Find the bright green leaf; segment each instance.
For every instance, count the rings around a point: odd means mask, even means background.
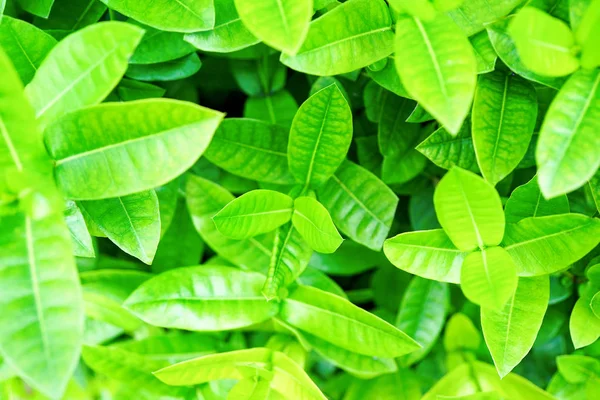
[[[506,223],[515,223],[525,218],[532,217],[539,217],[552,215],[569,213],[570,208],[568,199],[566,195],[559,196],[549,200],[544,199],[540,190],[536,176],[527,183],[516,188],[507,201],[505,207]]]
[[[313,198],[307,196],[303,196],[294,200],[294,207],[292,219],[293,225],[308,244],[315,250],[322,253],[334,253],[343,241],[343,239],[339,234],[326,208]]]

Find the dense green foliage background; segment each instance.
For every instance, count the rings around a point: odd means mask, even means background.
[[[381,400],[388,399],[600,399],[600,79],[600,0],[0,0],[0,399],[306,399]]]

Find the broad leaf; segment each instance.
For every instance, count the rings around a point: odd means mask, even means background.
[[[141,81],[161,81],[165,82],[188,78],[197,73],[200,69],[202,65],[201,60],[195,52],[188,55],[177,59],[155,64],[131,64],[127,70],[125,75],[129,78]]]
[[[519,276],[536,276],[549,274],[565,268],[585,255],[600,242],[600,220],[577,214],[564,214],[560,215],[524,219],[515,224],[508,224],[502,245],[508,252],[516,264]]]
[[[537,96],[535,88],[523,78],[500,72],[495,72],[480,76],[475,94],[472,116],[472,132],[478,164],[485,179],[494,186],[515,169],[526,153],[535,127],[538,107],[537,102]]]
[[[343,239],[339,234],[326,208],[313,198],[307,196],[303,196],[294,200],[294,207],[292,219],[293,224],[300,234],[313,250],[323,253],[332,253],[336,251],[343,241]]]
[[[49,16],[50,12],[55,0],[18,0],[19,5],[26,11],[32,14],[45,18]]]
[[[460,283],[460,268],[467,253],[456,248],[446,233],[441,229],[427,231],[407,232],[386,240],[383,250],[390,262],[398,268],[415,275],[425,278],[443,282]]]
[[[367,66],[393,53],[393,41],[392,22],[387,5],[383,0],[349,0],[311,22],[307,36],[296,55],[292,56],[284,53],[281,57],[281,62],[291,68],[308,74],[327,76],[347,73]],[[370,18],[364,18],[366,14]]]
[[[294,117],[298,109],[297,103],[293,96],[286,90],[281,90],[273,94],[262,97],[254,97],[247,100],[244,106],[244,117],[258,119],[290,129]]]
[[[150,64],[161,63],[174,60],[185,56],[195,51],[194,47],[183,40],[183,34],[179,33],[169,32],[157,30],[147,26],[132,21],[130,22],[138,25],[146,31],[135,51],[129,60],[130,64]]]
[[[45,132],[45,144],[55,162],[55,176],[59,186],[68,198],[79,200],[105,199],[140,192],[167,183],[191,167],[206,148],[223,116],[221,113],[186,102],[163,99],[153,99],[122,103],[108,103],[71,113],[50,125]],[[77,125],[76,131],[69,128]]]
[[[507,201],[505,207],[506,223],[515,223],[525,218],[532,217],[539,217],[569,213],[570,209],[569,202],[567,196],[563,195],[547,200],[543,197],[538,184],[537,177],[534,177],[527,183],[516,188]]]
[[[342,164],[335,173],[317,192],[317,198],[328,210],[337,227],[353,240],[374,250],[380,250],[390,229],[398,202],[397,196],[380,180],[374,175],[358,165],[346,160]]]
[[[129,340],[116,343],[114,347],[130,352],[146,356],[155,360],[163,360],[169,364],[175,363],[205,355],[216,353],[218,344],[217,338],[213,334],[195,333],[173,333],[169,334],[152,336],[139,340]]]
[[[6,16],[4,16],[0,25],[0,41],[4,50],[11,60],[20,77],[21,81],[25,84],[30,82],[46,56],[57,43],[55,39],[43,31],[24,21]]]
[[[355,306],[346,300],[334,295],[309,287],[299,286],[282,303],[279,316],[284,321],[297,328],[329,342],[344,349],[366,355],[382,357],[396,357],[417,350],[420,346],[404,333],[386,322]],[[322,329],[326,325],[331,329]]]
[[[485,0],[472,0],[468,1],[463,1],[460,7],[447,13],[467,36],[471,36],[480,31],[484,30],[486,25],[508,14],[512,10],[523,2],[519,0],[496,0],[492,2]]]
[[[76,30],[92,24],[98,21],[106,11],[107,7],[102,3],[96,0],[55,0],[48,18],[38,18],[34,19],[35,25],[44,30]]]
[[[600,43],[599,39],[600,33],[599,25],[600,23],[600,1],[592,0],[575,33],[575,37],[578,43],[582,46],[581,55],[581,64],[583,68],[592,69],[600,65],[600,53],[598,50]]]
[[[506,376],[525,357],[532,347],[540,329],[548,304],[550,292],[549,279],[545,277],[519,278],[518,285],[515,293],[512,297],[500,310],[496,311],[486,308],[481,308],[481,322],[485,340],[493,358],[500,377]]]
[[[212,218],[216,226],[222,234],[231,238],[241,240],[249,238],[272,231],[287,222],[291,219],[294,205],[294,200],[290,197],[284,194],[270,190],[253,190],[237,198],[228,204]]]
[[[67,201],[64,213],[65,219],[71,238],[73,246],[73,255],[81,257],[95,257],[95,252],[91,236],[86,225],[84,218],[79,208],[75,202],[71,201]]]
[[[287,151],[288,145],[288,134],[286,130],[278,126],[261,121],[250,119],[225,119],[220,125],[204,155],[208,160],[227,171],[245,178],[271,183],[288,184],[295,182],[289,171]]]
[[[467,119],[457,134],[453,135],[443,128],[439,128],[416,147],[416,149],[427,157],[431,161],[438,166],[445,169],[450,169],[455,166],[474,172],[479,172],[471,131],[471,122]]]
[[[562,376],[568,381],[572,383],[580,383],[592,380],[592,381],[600,379],[600,361],[592,357],[579,355],[563,355],[558,357],[557,358],[557,367]]]
[[[473,173],[454,167],[443,177],[436,189],[434,196],[435,209],[440,223],[456,247],[464,251],[469,251],[478,247],[482,249],[488,246],[495,246],[501,243],[503,237],[505,220],[499,195],[491,185]]]
[[[490,247],[479,251],[473,252],[466,256],[461,269],[461,287],[465,295],[468,299],[484,308],[495,310],[501,309],[514,294],[517,286],[517,269],[508,252],[500,247]]]
[[[211,29],[215,26],[215,13],[214,0],[162,0],[149,3],[127,0],[100,0],[110,8],[117,11],[122,14],[160,30],[178,32],[193,32]]]
[[[475,58],[476,58],[478,74],[483,74],[489,72],[494,71],[498,56],[495,51],[490,40],[487,32],[483,31],[469,38],[474,51]]]
[[[297,181],[307,187],[317,188],[322,185],[333,175],[345,158],[352,139],[352,113],[346,100],[336,84],[332,84],[313,95],[305,102],[301,106],[292,123],[288,146],[288,156],[290,171]]]
[[[279,297],[281,289],[290,284],[304,271],[309,262],[312,251],[308,243],[304,241],[297,228],[290,222],[277,230],[266,280],[263,287],[262,292],[268,301]]]
[[[156,326],[199,331],[208,331],[234,329],[265,321],[277,313],[278,307],[277,302],[266,302],[260,291],[265,277],[255,272],[247,272],[229,267],[204,265],[206,266],[179,268],[162,273],[144,283],[132,293],[125,303],[125,307],[143,320]]]
[[[99,229],[112,241],[125,252],[139,259],[146,264],[151,264],[157,249],[161,233],[158,198],[153,190],[134,194],[108,199],[92,201],[82,201],[78,203],[91,218]]]
[[[397,71],[408,93],[452,134],[457,134],[469,111],[476,83],[477,66],[471,45],[455,24],[445,14],[438,14],[434,20],[426,21],[407,16],[399,16],[396,25],[396,53],[403,56],[395,58]]]
[[[233,0],[219,0],[215,2],[215,24],[213,29],[186,34],[184,39],[200,50],[205,51],[210,51],[222,53],[227,53],[243,49],[260,42],[248,29],[242,21],[238,14]]]
[[[596,70],[580,70],[571,76],[551,103],[542,126],[536,151],[536,160],[538,167],[538,179],[542,192],[547,199],[572,191],[581,186],[592,177],[600,165],[600,157],[593,149],[600,147],[600,138],[595,134],[600,127],[600,71]]]
[[[418,342],[423,348],[403,356],[401,360],[404,365],[409,366],[423,359],[434,345],[442,330],[445,322],[450,295],[449,286],[444,283],[421,278],[417,276],[413,278],[403,296],[402,301],[395,325]]]
[[[509,32],[515,43],[521,58],[526,66],[534,72],[543,75],[554,77],[568,75],[579,68],[579,62],[574,54],[575,38],[567,24],[534,7],[526,7],[521,9],[511,22],[509,28]]]
[[[269,263],[271,253],[272,239],[262,238],[252,238],[240,241],[228,238],[218,231],[212,218],[217,212],[234,199],[232,194],[217,184],[194,175],[187,175],[186,194],[187,204],[194,226],[204,241],[219,255],[241,268],[265,272]]]
[[[29,385],[52,398],[61,397],[78,361],[83,332],[83,311],[80,285],[72,252],[71,240],[61,213],[55,213],[37,221],[21,213],[7,214],[5,209],[0,219],[0,280],[4,289],[0,301],[0,349],[3,357]]]
[[[258,2],[251,0],[235,0],[235,6],[243,23],[252,34],[268,45],[287,54],[295,55],[306,38],[313,11],[313,0],[265,0]]]
[[[127,68],[127,62],[145,32],[137,26],[119,22],[107,22],[93,25],[68,36],[52,49],[25,90],[30,101],[36,112],[36,116],[44,125],[65,113],[99,103],[109,94],[119,81]],[[79,52],[81,48],[87,49],[84,53]]]

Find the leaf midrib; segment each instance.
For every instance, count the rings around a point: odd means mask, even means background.
[[[414,20],[420,32],[427,49],[435,70],[437,79],[439,84],[439,88],[441,89],[443,97],[448,101],[448,95],[447,90],[443,76],[441,70],[440,65],[427,33],[424,28],[419,18],[414,17]]]
[[[553,237],[567,234],[574,231],[588,227],[590,224],[590,222],[586,222],[585,224],[572,228],[547,235],[538,237],[521,242],[516,242],[503,248],[508,251],[532,243],[543,240]]]

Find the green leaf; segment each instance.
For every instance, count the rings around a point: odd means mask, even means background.
[[[118,22],[106,22],[93,25],[68,36],[52,49],[25,90],[27,96],[36,112],[36,116],[44,125],[67,112],[74,111],[83,107],[99,103],[111,92],[123,75],[127,67],[127,61],[140,41],[144,33],[142,29],[129,24]],[[80,52],[80,48],[86,48],[85,54]]]
[[[493,47],[488,34],[485,30],[469,38],[474,51],[475,58],[476,58],[478,74],[483,74],[489,72],[494,71],[496,65],[496,61],[498,57]]]
[[[590,380],[594,381],[600,378],[600,361],[592,357],[580,355],[560,355],[556,360],[558,369],[561,374],[568,382],[575,383],[582,383]]]
[[[291,174],[295,177],[296,181],[308,187],[316,188],[322,185],[332,176],[346,157],[352,138],[352,113],[346,100],[337,85],[333,84],[316,93],[301,105],[292,123],[288,146],[288,159]]]
[[[271,183],[288,184],[293,183],[294,179],[289,172],[287,151],[288,143],[288,135],[286,130],[281,127],[256,120],[248,119],[226,119],[220,124],[204,156],[214,164],[227,171],[245,178]]]
[[[506,223],[515,223],[525,218],[532,217],[538,217],[569,213],[570,211],[569,201],[566,195],[559,196],[549,200],[544,199],[541,193],[536,176],[527,183],[516,188],[512,193],[510,197],[507,201],[505,207]]]
[[[395,56],[392,55],[386,59],[386,63],[384,68],[378,71],[374,71],[369,68],[367,71],[370,77],[380,86],[392,92],[401,97],[410,98],[410,96],[407,92],[398,75],[395,65]]]
[[[567,24],[534,7],[523,7],[510,23],[508,30],[513,39],[521,57],[526,66],[534,72],[543,75],[554,77],[568,75],[579,68],[579,62],[574,54],[575,38]]]
[[[270,190],[253,190],[243,195],[229,203],[213,217],[216,227],[222,234],[231,238],[241,240],[249,238],[272,231],[287,222],[291,219],[294,205],[294,200],[290,197],[284,194]]]
[[[469,318],[464,314],[460,313],[456,313],[448,320],[446,327],[443,341],[444,347],[447,352],[471,350],[475,351],[479,348],[481,341],[480,333]]]
[[[455,167],[443,177],[436,189],[434,196],[435,209],[440,223],[456,247],[463,251],[470,251],[478,247],[483,250],[486,246],[497,246],[503,240],[505,220],[499,195],[490,184],[471,172]]]
[[[201,60],[195,52],[188,55],[174,60],[153,64],[131,64],[126,72],[126,76],[132,79],[143,81],[173,81],[183,79],[190,77],[198,72],[202,65]]]
[[[227,53],[243,49],[260,42],[248,29],[239,16],[233,0],[220,0],[215,2],[215,11],[216,15],[214,29],[186,34],[184,39],[200,50],[223,53]]]
[[[44,30],[76,30],[92,24],[98,21],[106,11],[107,7],[101,2],[94,0],[55,0],[48,18],[34,18],[35,25]]]
[[[479,77],[472,112],[472,132],[478,164],[485,179],[494,186],[515,169],[526,153],[535,127],[537,115],[537,95],[534,87],[523,78],[500,72],[493,72]]]
[[[515,224],[508,224],[502,245],[508,251],[516,265],[519,276],[536,276],[549,274],[565,268],[585,255],[600,242],[600,220],[577,214],[564,214],[559,215],[524,219]]]
[[[494,310],[500,310],[514,294],[517,286],[517,269],[508,252],[500,247],[489,247],[480,251],[473,252],[466,256],[461,269],[461,287],[466,297],[471,301],[479,305],[483,308],[488,308]]]
[[[469,41],[449,18],[443,14],[438,14],[434,20],[426,21],[407,16],[399,16],[396,25],[396,37],[395,52],[403,56],[395,58],[396,69],[408,93],[452,134],[457,134],[470,109],[476,82],[477,64]]]
[[[443,282],[460,283],[460,268],[467,253],[456,248],[446,233],[441,229],[434,230],[411,232],[400,234],[385,241],[383,249],[385,254],[392,264],[405,271],[424,278]]]
[[[474,172],[479,173],[479,168],[477,163],[471,131],[471,122],[467,119],[457,134],[453,135],[443,128],[439,128],[416,147],[416,149],[427,157],[431,161],[438,166],[445,169],[450,169],[455,166]]]
[[[83,304],[77,270],[72,253],[71,241],[61,213],[52,214],[42,219],[35,220],[21,213],[7,214],[5,209],[0,219],[0,281],[4,289],[0,301],[0,348],[3,358],[9,362],[12,369],[32,387],[51,398],[60,398],[78,362],[83,333]]]
[[[496,0],[492,2],[485,0],[472,0],[468,1],[463,1],[460,7],[447,13],[458,26],[459,26],[466,36],[471,36],[485,29],[486,25],[506,15],[523,2],[520,0]]]
[[[143,399],[149,399],[159,397],[163,397],[171,399],[184,399],[189,389],[176,388],[165,384],[152,375],[152,371],[162,368],[168,364],[162,360],[157,360],[137,354],[126,351],[117,347],[85,346],[82,353],[83,359],[88,366],[96,372],[103,375],[127,384],[134,386],[138,392],[137,396]]]
[[[50,15],[50,12],[55,0],[18,0],[19,5],[26,11],[30,13],[41,17],[46,18]]]
[[[279,317],[291,325],[344,349],[365,355],[381,357],[396,357],[417,350],[420,346],[407,335],[386,322],[367,312],[355,306],[346,300],[331,294],[309,287],[300,286],[282,302]],[[323,330],[323,326],[331,327]]]
[[[313,11],[312,0],[269,0],[258,2],[251,0],[235,0],[235,6],[243,23],[252,34],[268,45],[287,54],[296,55],[306,37]]]
[[[317,198],[328,210],[337,227],[353,240],[374,250],[380,250],[392,224],[398,201],[397,197],[382,181],[365,169],[351,162],[346,160],[341,165],[335,173],[317,192]]]
[[[139,340],[131,340],[119,342],[111,346],[130,352],[146,356],[155,360],[160,360],[165,362],[165,364],[172,364],[205,355],[216,353],[218,344],[217,338],[211,334],[197,333],[173,333],[164,335],[152,336]]]
[[[383,0],[349,0],[311,22],[307,36],[296,55],[282,54],[281,59],[282,63],[295,70],[309,74],[324,76],[336,75],[350,72],[367,66],[393,53],[393,33],[391,29],[392,22],[387,5]],[[364,15],[370,16],[365,20]]]
[[[261,294],[261,288],[264,281],[264,275],[223,266],[205,266],[179,268],[165,272],[147,281],[134,291],[124,304],[127,309],[146,322],[156,326],[197,331],[208,331],[234,329],[265,321],[277,313],[278,307],[277,302],[267,302]]]
[[[596,208],[600,213],[600,171],[599,171],[588,181],[588,185],[591,196],[593,201],[596,206]]]
[[[541,129],[536,152],[536,159],[538,167],[538,178],[541,190],[546,198],[554,197],[572,191],[581,186],[592,177],[600,165],[600,158],[593,149],[600,146],[600,139],[594,134],[600,127],[598,116],[600,112],[600,70],[580,70],[571,76],[561,89],[552,102],[548,110]]]
[[[107,103],[68,114],[48,127],[45,133],[45,144],[55,162],[55,175],[59,186],[68,198],[80,200],[91,200],[122,196],[147,190],[170,181],[192,166],[208,145],[224,114],[186,102],[163,99],[151,99],[124,103]],[[68,128],[73,126],[77,126],[76,131]]]
[[[179,33],[169,32],[157,30],[147,26],[131,21],[131,23],[138,25],[146,31],[135,51],[129,60],[130,64],[152,64],[165,62],[177,59],[185,56],[195,51],[194,47],[183,40],[183,34]]]
[[[293,225],[312,249],[322,253],[332,253],[336,251],[343,241],[343,239],[338,232],[326,208],[315,199],[311,197],[304,196],[295,199],[293,204],[294,208],[292,218]]]
[[[244,117],[261,120],[290,129],[294,117],[298,109],[298,106],[293,96],[287,90],[281,90],[273,94],[262,97],[252,97],[247,100],[244,106]]]
[[[193,175],[187,175],[186,194],[187,204],[194,226],[204,241],[218,254],[227,260],[244,269],[259,271],[265,271],[271,257],[272,238],[252,238],[244,240],[236,240],[226,237],[217,230],[212,217],[227,204],[233,200],[234,196],[225,189],[214,183]]]
[[[481,323],[485,340],[490,351],[499,374],[501,378],[507,375],[525,357],[532,347],[540,329],[548,305],[550,289],[548,276],[529,278],[519,278],[518,285],[515,293],[509,301],[500,310],[496,311],[486,308],[481,308]]]
[[[359,274],[373,267],[379,263],[381,259],[380,253],[374,251],[351,240],[345,240],[335,253],[328,254],[314,253],[310,261],[310,266],[330,275],[342,275],[342,276]]]
[[[268,399],[272,398],[270,384],[271,383],[270,379],[257,376],[259,377],[251,377],[240,380],[235,385],[229,392],[227,396],[228,399],[251,400],[255,400]]]
[[[206,30],[214,28],[215,23],[215,13],[214,0],[165,0],[158,2],[146,3],[128,0],[100,0],[111,9],[154,28],[165,31],[180,32],[193,32]]]
[[[64,213],[66,223],[70,233],[73,246],[73,255],[81,257],[86,257],[95,258],[95,252],[91,236],[88,230],[82,214],[76,203],[72,201],[67,201]]]
[[[94,201],[82,201],[78,203],[91,218],[100,230],[123,251],[139,259],[148,265],[152,264],[160,238],[160,219],[158,198],[154,190],[150,190],[130,195]]]
[[[280,289],[292,283],[305,269],[309,262],[312,250],[308,244],[303,239],[298,230],[290,223],[285,225],[277,230],[266,280],[262,290],[263,295],[269,300],[279,298]]]
[[[588,346],[597,341],[600,336],[600,319],[594,313],[589,304],[590,300],[588,297],[581,297],[576,301],[571,314],[569,324],[569,331],[575,350],[587,346]]]
[[[600,2],[596,0],[592,0],[585,13],[575,33],[575,37],[578,43],[582,46],[581,53],[581,64],[583,68],[592,69],[600,65],[600,51],[598,51],[600,44],[599,38],[600,34],[599,23],[600,25]]]
[[[26,84],[32,80],[37,70],[46,56],[57,43],[55,39],[43,31],[24,21],[6,16],[5,15],[0,26],[0,41],[4,50],[10,59],[18,73],[22,82]]]
[[[403,365],[409,366],[423,359],[432,348],[444,327],[450,296],[450,292],[447,284],[421,278],[416,276],[411,281],[402,298],[395,325],[401,330],[417,341],[423,348],[402,357]]]
[[[431,1],[427,0],[390,0],[389,2],[391,7],[396,11],[400,13],[406,13],[417,18],[429,21],[435,18],[436,14],[436,9],[434,5]]]
[[[597,292],[592,298],[590,301],[590,307],[595,316],[599,318],[600,320],[600,295],[597,293],[600,293],[600,292]]]
[[[507,65],[511,70],[524,78],[556,89],[560,88],[564,81],[564,78],[552,77],[538,74],[529,69],[523,61],[521,56],[518,51],[515,43],[508,31],[510,24],[514,17],[508,17],[486,27],[489,37],[494,49],[503,63]]]

